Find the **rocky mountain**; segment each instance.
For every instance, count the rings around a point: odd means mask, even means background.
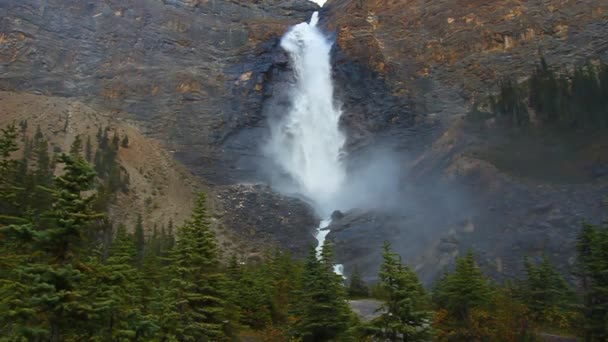
[[[337,245],[339,260],[349,265],[358,264],[372,274],[379,260],[379,249],[384,240],[390,240],[405,258],[429,281],[458,255],[468,249],[474,250],[488,271],[498,277],[519,273],[522,255],[547,254],[564,269],[571,267],[575,236],[583,219],[600,220],[606,217],[605,196],[608,190],[604,170],[608,164],[606,139],[602,137],[592,139],[573,151],[571,145],[548,135],[539,140],[507,135],[498,129],[484,135],[470,128],[465,117],[474,105],[497,91],[500,78],[509,77],[521,81],[526,79],[542,56],[556,68],[569,69],[588,61],[608,61],[607,21],[608,5],[595,1],[472,1],[418,1],[330,0],[322,11],[328,30],[335,32],[340,54],[351,63],[367,66],[373,76],[361,80],[359,84],[369,84],[371,80],[382,80],[389,94],[409,100],[409,108],[394,108],[384,127],[369,134],[390,136],[401,153],[409,155],[410,184],[419,184],[406,190],[413,194],[404,198],[403,210],[399,215],[356,210],[333,222],[333,231],[330,235]],[[356,115],[359,99],[347,99],[348,115]],[[413,119],[414,124],[405,130],[399,123]]]
[[[338,260],[349,270],[356,263],[371,280],[378,264],[380,245],[387,239],[429,281],[461,252],[474,248],[485,267],[498,277],[519,272],[521,255],[547,253],[563,268],[568,268],[579,223],[584,218],[599,220],[606,211],[602,199],[608,190],[605,174],[596,171],[608,164],[606,140],[598,139],[571,153],[573,181],[536,176],[564,168],[563,154],[543,164],[548,149],[534,141],[509,146],[509,138],[500,132],[489,138],[471,129],[464,118],[474,104],[497,90],[498,79],[507,75],[523,81],[542,55],[553,65],[569,69],[591,59],[608,62],[608,4],[592,0],[550,1],[362,0],[329,0],[321,11],[321,22],[328,36],[336,41],[331,57],[337,98],[344,112],[341,124],[346,134],[350,169],[355,169],[379,148],[398,156],[400,195],[390,208],[358,208],[335,216],[329,237],[336,245]],[[188,201],[194,188],[209,192],[219,231],[225,232],[227,244],[253,257],[270,244],[288,248],[300,256],[314,240],[312,233],[318,219],[304,201],[273,192],[260,146],[268,136],[266,117],[286,107],[283,90],[293,77],[288,57],[279,45],[280,37],[292,25],[308,19],[319,6],[304,0],[120,0],[0,0],[0,89],[4,98],[23,102],[23,111],[0,100],[2,119],[33,115],[46,127],[58,126],[75,103],[96,115],[78,117],[95,128],[91,117],[99,116],[155,145],[138,153],[124,153],[123,165],[145,165],[160,149],[170,162],[169,170],[184,169],[180,187],[170,185],[176,201],[157,200],[159,208]],[[507,169],[499,157],[519,156],[523,149],[543,165],[532,168],[524,158]],[[26,105],[38,101],[53,103],[52,111]]]

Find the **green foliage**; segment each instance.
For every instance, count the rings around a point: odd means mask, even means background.
[[[138,214],[135,226],[134,232],[134,236],[137,258],[138,262],[141,262],[143,260],[145,244],[146,244],[144,233],[144,228],[142,214]]]
[[[226,339],[224,332],[226,317],[225,307],[227,298],[226,281],[225,277],[220,271],[218,251],[214,235],[211,229],[206,209],[206,200],[204,194],[200,194],[190,219],[177,232],[177,242],[171,254],[171,287],[175,290],[176,296],[175,300],[177,313],[179,318],[175,330],[179,339],[196,341],[205,340],[217,341]]]
[[[495,96],[490,97],[490,104],[493,112],[507,119],[513,126],[522,127],[528,125],[530,118],[528,105],[534,110],[538,122],[548,125],[565,128],[602,129],[608,128],[608,66],[604,64],[587,64],[576,68],[571,72],[557,73],[550,67],[545,59],[541,58],[526,84],[518,84],[508,78],[500,82],[500,93]],[[474,110],[470,116],[480,117],[479,111]]]
[[[492,292],[489,282],[482,273],[476,262],[472,252],[468,252],[464,257],[461,257],[456,260],[456,266],[453,272],[445,275],[436,285],[434,296],[434,300],[442,307],[448,310],[448,312],[456,317],[462,318],[464,322],[473,308],[486,306],[490,300]]]
[[[123,171],[117,160],[120,139],[117,132],[115,130],[111,141],[109,141],[108,134],[109,128],[106,127],[104,130],[99,129],[97,136],[97,141],[99,148],[95,153],[94,158],[95,169],[99,176],[104,182],[104,184],[107,188],[109,193],[114,193],[118,191],[127,191],[129,181],[126,172]]]
[[[406,341],[427,341],[431,334],[430,328],[431,314],[428,309],[428,301],[424,290],[417,276],[409,267],[402,264],[400,256],[392,251],[389,243],[385,242],[383,249],[383,262],[379,273],[380,285],[384,290],[386,297],[384,305],[379,309],[383,314],[372,323],[374,335],[382,340],[395,341],[399,340]]]
[[[333,253],[329,245],[325,244],[322,251],[320,260],[314,248],[311,249],[305,263],[302,279],[299,291],[300,295],[295,309],[297,321],[295,323],[296,332],[305,341],[327,341],[335,339],[344,334],[349,327],[351,312],[346,302],[347,296],[343,283],[343,278],[333,272]]]
[[[45,189],[52,194],[54,204],[45,215],[48,219],[48,225],[36,230],[31,223],[2,227],[2,234],[21,248],[11,251],[15,254],[21,254],[22,263],[15,265],[13,271],[4,278],[0,291],[3,295],[0,321],[10,322],[2,328],[7,331],[7,336],[23,336],[31,340],[47,339],[52,340],[75,339],[80,333],[71,322],[87,317],[93,310],[86,301],[85,281],[88,269],[82,263],[81,245],[84,232],[96,216],[90,209],[91,197],[84,197],[82,193],[90,188],[94,174],[88,165],[81,160],[67,155],[61,155],[58,161],[64,164],[64,174],[55,178],[55,189]]]
[[[82,152],[83,147],[82,144],[82,139],[80,135],[76,135],[76,136],[70,148],[70,154],[74,156],[79,156]]]
[[[584,223],[578,238],[577,251],[579,266],[584,298],[583,305],[583,315],[584,319],[583,330],[585,341],[604,341],[608,339],[608,223],[598,226],[588,223]]]
[[[492,106],[492,110],[496,113],[505,118],[514,126],[519,127],[523,127],[528,125],[530,120],[526,102],[525,95],[518,85],[508,78],[502,81],[500,85],[500,94],[496,100],[493,98],[491,102]]]
[[[488,308],[492,297],[492,288],[476,263],[472,252],[468,252],[464,257],[457,258],[455,268],[452,273],[446,273],[437,283],[433,294],[433,298],[439,310],[444,310],[447,317],[446,321],[445,328],[454,332],[455,337],[467,340],[473,338],[470,334],[472,330],[473,322],[472,316],[479,312],[475,310]]]
[[[84,153],[85,153],[85,158],[88,162],[92,162],[92,145],[90,136],[87,136]]]
[[[129,140],[128,135],[125,134],[125,135],[122,140],[121,143],[121,147],[126,148],[130,147],[129,146]]]
[[[135,267],[137,254],[135,243],[127,234],[124,226],[119,226],[116,237],[111,246],[109,256],[105,263],[98,265],[95,269],[95,274],[90,285],[96,322],[99,327],[94,334],[94,340],[106,341],[111,340],[133,340],[137,337],[151,336],[159,327],[145,316],[142,299],[143,277],[140,271]]]
[[[369,296],[369,290],[362,278],[359,270],[357,264],[355,266],[349,280],[348,292],[349,298],[365,298]]]
[[[18,150],[16,141],[17,135],[16,125],[12,124],[0,130],[0,206],[0,224],[4,221],[10,221],[15,219],[15,217],[19,212],[17,208],[19,207],[18,198],[21,192],[17,180],[18,178],[19,164],[17,160],[11,158],[12,154]]]
[[[526,274],[525,280],[521,281],[519,286],[518,295],[522,301],[527,304],[535,321],[542,325],[566,327],[569,325],[568,318],[574,298],[574,293],[563,277],[551,264],[548,258],[544,257],[541,263],[534,265],[528,258],[524,259],[524,263]]]

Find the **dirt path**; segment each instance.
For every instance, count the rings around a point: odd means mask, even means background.
[[[380,316],[382,312],[377,312],[378,308],[382,305],[381,301],[373,299],[361,299],[359,300],[350,300],[349,304],[354,312],[358,315],[361,320],[366,321],[370,321]]]

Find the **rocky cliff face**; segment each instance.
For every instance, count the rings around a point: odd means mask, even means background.
[[[374,77],[382,80],[391,96],[409,100],[409,110],[391,107],[389,117],[411,119],[415,124],[399,128],[390,121],[379,133],[392,137],[392,145],[413,160],[402,168],[411,171],[399,214],[356,210],[333,222],[330,238],[335,242],[339,261],[348,267],[358,263],[372,279],[380,259],[379,250],[384,240],[390,240],[399,252],[429,281],[458,255],[468,249],[473,249],[486,269],[498,278],[520,272],[522,255],[547,254],[565,270],[571,266],[575,237],[582,219],[601,219],[607,214],[603,198],[607,190],[605,177],[593,176],[590,170],[602,168],[606,160],[597,154],[580,151],[579,155],[588,155],[587,161],[578,163],[579,157],[563,154],[562,158],[570,159],[569,165],[550,163],[548,155],[554,153],[534,140],[510,150],[498,147],[493,141],[470,130],[463,118],[476,101],[496,91],[498,81],[506,76],[521,80],[528,76],[542,55],[555,67],[569,68],[589,60],[608,60],[608,4],[592,1],[455,1],[443,0],[421,1],[330,0],[322,11],[327,29],[335,33],[340,52],[348,62],[366,66]],[[541,168],[547,179],[523,176],[516,168],[530,169],[530,165],[516,163],[508,170],[495,163],[497,154],[519,155],[523,149],[536,150],[529,154],[546,165]],[[550,181],[552,174],[561,172],[550,167],[575,169],[583,177],[564,182]],[[601,139],[594,143],[595,148],[607,153],[605,141]],[[373,78],[365,77],[359,83],[365,85]],[[356,103],[357,99],[347,99],[347,103]],[[491,131],[499,137],[500,131]]]
[[[302,253],[306,245],[313,242],[314,216],[306,204],[279,196],[266,188],[235,184],[255,178],[256,169],[247,163],[247,157],[259,154],[260,128],[264,126],[261,110],[266,93],[265,88],[271,75],[279,37],[292,25],[307,19],[318,6],[303,0],[278,1],[264,0],[247,2],[230,0],[133,0],[123,1],[29,0],[22,1],[0,0],[0,89],[15,94],[42,94],[50,98],[66,98],[87,104],[95,111],[110,114],[110,120],[129,121],[147,137],[156,139],[205,184],[222,225],[238,243],[244,243],[243,252],[260,250],[269,245],[281,245]],[[45,124],[51,126],[65,119],[57,115],[43,115]],[[301,243],[296,248],[288,239]],[[189,193],[183,196],[184,201],[191,197]]]
[[[147,134],[166,141],[170,148],[177,150],[177,156],[207,178],[222,181],[230,178],[231,165],[222,161],[228,158],[220,146],[226,138],[242,127],[255,124],[263,94],[262,89],[268,62],[256,57],[264,53],[260,43],[276,40],[290,25],[303,21],[316,6],[303,1],[259,1],[251,2],[229,1],[170,0],[88,1],[50,0],[12,1],[0,1],[1,18],[0,25],[0,59],[3,69],[0,85],[5,90],[24,91],[67,97],[79,97],[96,106],[113,111],[118,116],[136,119]],[[256,66],[241,62],[256,58]]]

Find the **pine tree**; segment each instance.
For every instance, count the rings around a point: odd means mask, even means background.
[[[348,292],[350,298],[366,298],[369,294],[369,290],[362,279],[359,269],[357,265],[355,265],[353,272],[350,277]]]
[[[33,142],[33,154],[36,161],[36,166],[33,172],[32,183],[32,188],[27,190],[31,190],[32,194],[30,202],[33,209],[40,212],[49,207],[52,202],[51,194],[40,187],[51,187],[53,179],[53,169],[51,159],[48,150],[48,143],[38,125]]]
[[[174,224],[172,219],[170,217],[167,227],[166,236],[165,234],[166,239],[167,240],[163,242],[164,249],[168,251],[172,250],[175,244],[174,228]]]
[[[126,148],[130,147],[129,146],[129,140],[128,135],[125,134],[125,135],[122,140],[121,143],[121,147]]]
[[[113,134],[112,140],[111,142],[110,149],[113,151],[118,151],[119,147],[120,140],[118,132],[115,130]]]
[[[388,341],[426,341],[430,336],[430,321],[431,315],[427,309],[428,305],[423,287],[415,273],[406,266],[402,265],[400,256],[392,251],[389,243],[385,242],[383,249],[383,262],[379,273],[380,285],[387,297],[385,303],[381,306],[382,315],[373,322],[374,335]]]
[[[19,163],[16,159],[12,158],[12,154],[19,149],[16,144],[17,134],[16,126],[12,124],[0,130],[0,218],[0,224],[4,221],[12,221],[16,219],[17,209],[20,204],[18,202],[20,190],[16,181],[18,176]]]
[[[146,244],[145,240],[143,220],[141,214],[138,214],[135,226],[134,233],[135,244],[137,253],[137,259],[140,263],[143,259],[145,244]]]
[[[240,312],[239,316],[241,323],[255,329],[263,329],[272,323],[272,310],[273,304],[271,279],[269,274],[261,267],[250,266],[243,269],[238,282],[238,286],[237,299]]]
[[[214,234],[211,229],[207,212],[205,195],[201,193],[189,220],[179,228],[177,242],[172,252],[171,261],[171,269],[172,273],[171,286],[176,292],[176,308],[179,318],[176,327],[176,334],[180,340],[193,341],[210,340],[219,341],[228,339],[225,334],[226,316],[225,309],[227,296],[225,287],[226,279],[220,271],[219,256]]]
[[[454,338],[464,340],[474,340],[473,329],[473,322],[477,320],[479,315],[486,315],[487,311],[492,299],[492,289],[476,263],[472,252],[468,252],[464,257],[457,258],[456,262],[456,266],[453,272],[449,274],[445,274],[437,283],[433,295],[434,302],[438,305],[439,312],[438,315],[445,315],[445,321],[440,328],[444,330],[446,334]]]
[[[92,157],[93,156],[92,152],[92,148],[91,137],[89,136],[87,136],[87,141],[86,139],[84,154],[85,152],[85,159],[89,162],[93,162]]]
[[[571,305],[574,293],[561,275],[555,269],[551,264],[546,255],[539,265],[532,264],[529,259],[525,258],[524,263],[526,274],[526,279],[521,283],[519,292],[523,302],[527,304],[536,322],[543,323],[554,324],[552,321],[560,318],[555,316],[565,316]]]
[[[144,315],[143,310],[142,292],[143,282],[142,276],[135,266],[137,253],[134,241],[127,235],[125,227],[121,225],[117,231],[116,237],[111,246],[109,256],[106,263],[97,268],[94,281],[91,285],[93,295],[95,299],[93,303],[96,315],[96,320],[98,327],[95,332],[95,336],[100,340],[108,341],[113,340],[134,340],[147,336],[151,336],[158,327]]]
[[[577,247],[578,262],[584,297],[583,309],[584,323],[583,329],[585,341],[604,341],[608,340],[608,228],[608,222],[604,222],[603,226],[598,226],[588,223],[584,223],[578,238]]]
[[[301,293],[296,315],[300,316],[296,326],[297,331],[304,341],[329,341],[337,338],[346,332],[349,327],[351,317],[351,313],[346,301],[347,296],[342,277],[333,272],[333,255],[330,245],[324,244],[320,261],[315,250],[311,248],[305,263],[302,281],[300,288]]]
[[[70,154],[76,156],[81,154],[83,149],[81,136],[77,134],[74,140],[71,145],[70,150]]]
[[[91,222],[96,216],[90,209],[92,197],[83,197],[82,193],[89,189],[95,176],[90,167],[82,159],[62,154],[58,160],[65,164],[63,174],[55,179],[55,188],[46,190],[52,193],[54,206],[46,215],[48,219],[43,229],[36,229],[32,224],[14,225],[2,229],[2,233],[14,240],[20,240],[27,254],[28,262],[20,264],[15,271],[19,276],[2,288],[3,295],[8,295],[4,299],[0,321],[13,322],[7,330],[14,334],[29,340],[45,340],[54,341],[78,339],[78,327],[72,323],[90,315],[92,309],[87,302],[84,284],[88,268],[83,262],[80,248],[83,242],[83,237]]]

